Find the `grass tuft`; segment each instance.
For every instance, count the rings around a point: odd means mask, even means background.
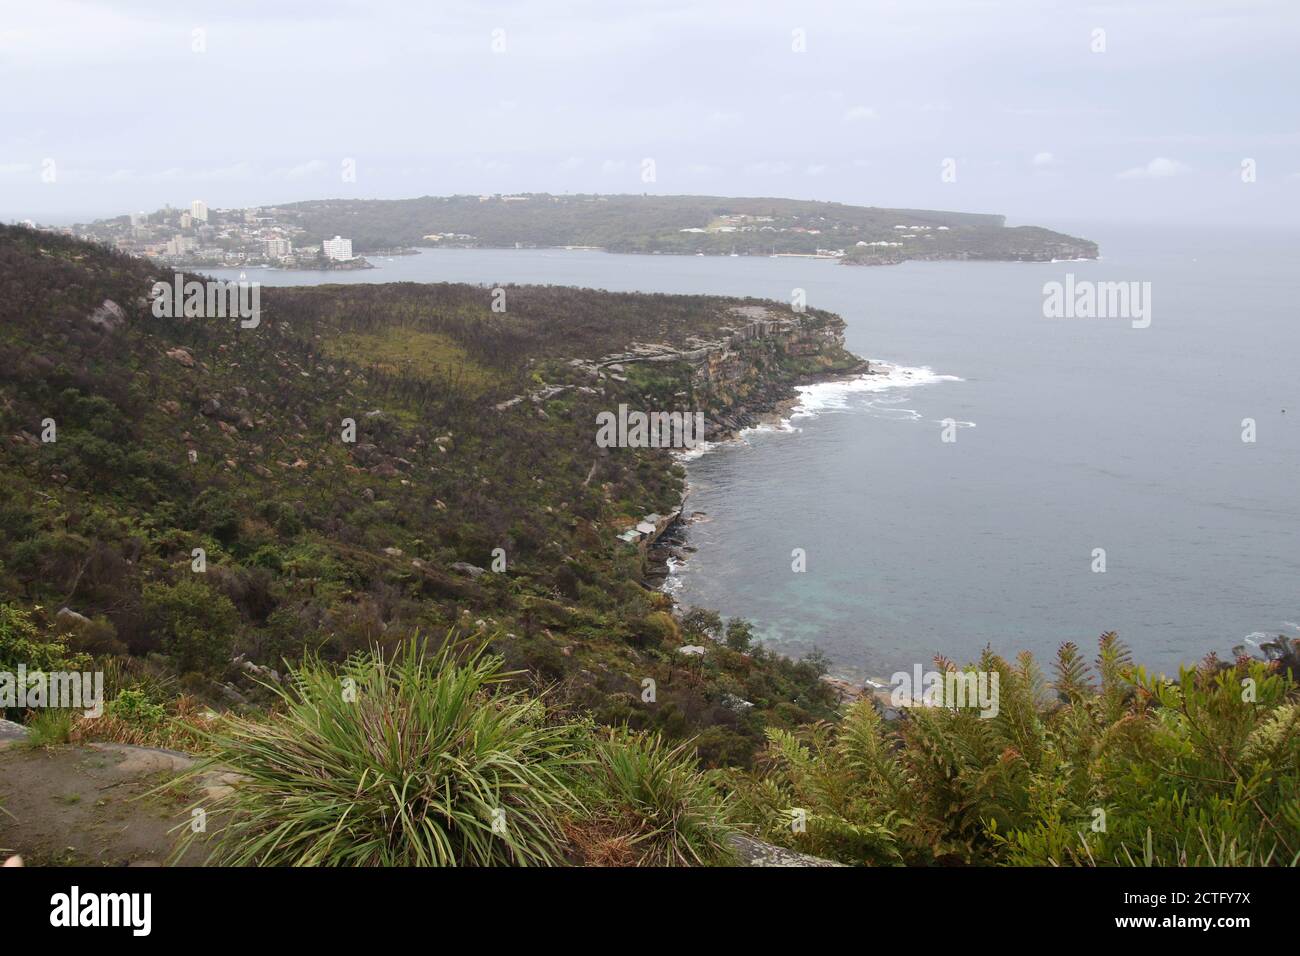
[[[232,865],[430,866],[545,865],[560,863],[561,818],[577,811],[578,803],[567,784],[584,759],[572,726],[551,722],[543,703],[503,689],[502,660],[479,649],[456,648],[449,642],[432,655],[413,639],[389,661],[372,652],[351,658],[340,670],[309,660],[294,673],[290,689],[276,689],[283,713],[259,720],[233,717],[211,734],[215,757],[193,768],[191,776],[217,765],[241,775],[244,782],[205,807],[223,821],[209,863]],[[197,837],[186,833],[179,852]]]

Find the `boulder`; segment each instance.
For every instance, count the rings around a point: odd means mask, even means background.
[[[772,845],[743,834],[735,833],[728,838],[728,843],[742,866],[755,867],[841,867],[843,864]]]
[[[90,624],[90,619],[80,613],[76,612],[65,606],[58,611],[56,615],[56,619],[65,623],[78,624]]]
[[[166,352],[166,355],[186,368],[191,368],[195,367],[195,361],[192,355],[184,348],[177,347]]]
[[[111,332],[115,331],[126,323],[126,315],[122,308],[110,299],[105,299],[102,304],[93,311],[87,318],[88,324],[104,332]]]

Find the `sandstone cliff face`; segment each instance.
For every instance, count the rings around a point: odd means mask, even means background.
[[[720,328],[714,338],[690,337],[681,348],[663,344],[636,343],[625,352],[606,356],[592,365],[620,379],[629,365],[644,363],[679,363],[690,367],[689,381],[694,407],[705,410],[707,438],[714,439],[756,423],[756,416],[771,410],[794,395],[795,384],[867,370],[867,363],[844,350],[842,319],[824,312],[801,313],[778,311],[764,305],[734,307],[735,325]]]
[[[697,396],[706,409],[707,434],[713,438],[754,424],[757,416],[770,411],[794,396],[795,385],[838,375],[867,371],[867,363],[844,350],[844,322],[837,317],[798,315],[776,317],[751,315],[749,321],[709,349],[693,371],[692,384]]]

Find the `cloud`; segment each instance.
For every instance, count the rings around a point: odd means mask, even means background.
[[[1163,157],[1158,157],[1153,159],[1144,166],[1134,167],[1117,174],[1117,178],[1126,179],[1158,179],[1172,177],[1189,171],[1190,167],[1176,160]]]
[[[825,173],[829,167],[825,164],[810,164],[805,171],[808,176],[819,176]]]
[[[854,122],[860,122],[877,119],[878,115],[876,110],[872,107],[858,105],[846,110],[843,116],[843,122],[849,123]]]
[[[1032,162],[1035,167],[1049,167],[1055,165],[1057,161],[1053,153],[1046,151],[1040,151],[1034,155]]]

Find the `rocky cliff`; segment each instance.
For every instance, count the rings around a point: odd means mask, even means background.
[[[591,365],[592,369],[606,371],[618,380],[625,380],[630,369],[640,364],[680,368],[694,406],[705,411],[707,439],[715,440],[757,423],[759,417],[792,398],[797,384],[870,371],[868,363],[844,349],[844,321],[837,316],[819,311],[804,313],[781,310],[769,305],[744,305],[731,308],[735,323],[721,327],[710,337],[689,336],[683,346],[638,343],[623,352],[608,355]]]

